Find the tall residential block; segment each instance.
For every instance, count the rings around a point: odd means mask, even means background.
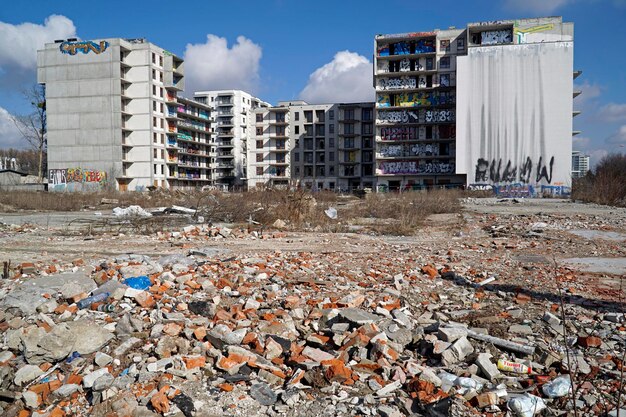
[[[48,138],[48,160],[50,189],[81,190],[109,186],[122,190],[140,190],[150,186],[169,187],[167,164],[168,153],[166,143],[166,136],[168,132],[167,105],[177,103],[177,93],[184,89],[183,60],[167,51],[142,39],[125,39],[115,38],[91,41],[64,40],[46,44],[43,50],[38,51],[38,82],[45,85]]]
[[[249,122],[251,115],[250,111],[260,107],[268,107],[269,103],[261,100],[244,91],[238,90],[213,90],[195,92],[194,99],[211,107],[215,122],[212,128],[215,139],[216,158],[212,173],[214,185],[222,189],[240,189],[245,187],[248,174],[247,169],[247,158],[248,142],[250,137]]]
[[[395,189],[435,185],[459,185],[502,192],[513,190],[528,194],[549,193],[566,193],[570,186],[571,154],[573,85],[573,23],[564,23],[560,17],[493,21],[468,24],[466,28],[376,36],[375,43],[376,127],[378,184],[384,188]]]
[[[572,178],[574,179],[581,178],[587,175],[590,170],[590,156],[584,154],[580,151],[573,151],[571,155],[572,159]]]

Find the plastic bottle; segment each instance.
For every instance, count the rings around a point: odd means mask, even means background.
[[[569,375],[561,375],[543,386],[542,390],[545,395],[551,398],[556,398],[566,396],[569,392],[572,386],[571,380]]]
[[[115,305],[111,304],[102,304],[98,306],[97,310],[101,312],[111,312],[115,311]]]
[[[523,374],[528,374],[532,373],[532,368],[520,363],[515,362],[507,361],[503,359],[499,359],[497,363],[497,368],[502,371],[518,373]]]
[[[92,304],[98,302],[104,301],[111,295],[107,292],[105,292],[92,296],[91,296],[81,300],[76,303],[79,309],[83,309],[88,307]]]
[[[508,409],[512,412],[515,417],[532,417],[540,412],[546,408],[546,406],[542,398],[537,397],[533,395],[527,393],[522,396],[513,398],[508,401],[507,405]]]

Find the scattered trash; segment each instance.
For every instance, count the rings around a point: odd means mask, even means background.
[[[572,387],[571,379],[569,375],[562,375],[545,384],[542,388],[543,393],[550,398],[557,398],[565,396],[569,393]]]
[[[82,299],[76,303],[77,307],[80,309],[84,309],[92,305],[92,304],[104,301],[109,298],[110,294],[108,292],[104,292],[99,294],[95,295]]]
[[[546,406],[542,398],[527,393],[523,395],[525,396],[516,397],[509,400],[507,404],[508,409],[513,413],[515,417],[532,417],[540,413],[546,408]]]
[[[152,285],[150,279],[146,276],[137,276],[139,277],[134,277],[128,278],[124,280],[124,284],[132,288],[140,290],[147,290]]]
[[[503,371],[524,374],[532,374],[532,368],[526,365],[520,363],[508,361],[503,359],[499,359],[497,363],[498,369]]]
[[[133,205],[126,208],[117,207],[113,209],[113,215],[120,217],[150,217],[153,215],[139,206]]]
[[[331,207],[329,207],[326,211],[325,209],[325,214],[331,219],[337,219],[337,211],[335,208]]]

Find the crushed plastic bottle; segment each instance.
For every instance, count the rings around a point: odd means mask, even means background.
[[[152,285],[150,280],[147,276],[143,275],[143,276],[128,278],[124,280],[124,284],[134,289],[141,290],[146,290]]]
[[[499,359],[497,363],[497,367],[498,369],[506,372],[510,372],[524,374],[528,374],[532,373],[532,368],[526,365],[517,362],[507,361],[503,359]]]
[[[455,385],[457,385],[463,388],[468,389],[479,391],[482,389],[482,384],[471,378],[465,377],[458,377],[455,381]]]
[[[513,398],[508,401],[507,406],[509,410],[516,417],[532,417],[539,413],[546,408],[546,406],[542,398],[527,393],[522,396]]]
[[[92,305],[94,303],[105,301],[111,295],[107,292],[104,292],[99,294],[85,298],[81,300],[76,303],[79,309],[83,309],[88,307]]]
[[[550,398],[556,398],[566,396],[569,392],[572,387],[572,383],[569,375],[561,375],[543,386],[542,389],[543,393]]]

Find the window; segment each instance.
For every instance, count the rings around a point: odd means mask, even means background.
[[[275,118],[276,116],[276,122],[279,123],[284,123],[285,121],[285,114],[283,113],[276,113]]]
[[[156,87],[154,84],[152,87],[152,93],[155,97],[157,94]]]
[[[362,138],[363,148],[372,148],[372,139],[370,138]]]
[[[295,128],[295,134],[299,134],[299,126],[296,125]]]
[[[316,127],[316,136],[324,136],[325,134],[325,125],[321,124],[317,124]]]
[[[365,135],[369,135],[373,133],[373,125],[369,123],[364,123],[362,126],[362,134]]]
[[[325,115],[323,110],[316,110],[316,118],[318,122],[324,122],[325,120]]]
[[[296,112],[295,111],[294,116],[295,121],[299,121],[299,112]]]
[[[331,139],[330,137],[328,141],[329,145],[329,148],[334,148],[335,146],[335,142],[333,137],[331,137]]]
[[[329,134],[330,134],[334,133],[334,124],[329,124]]]
[[[348,124],[344,124],[344,134],[354,134],[354,124],[350,123]]]
[[[434,69],[434,62],[432,57],[428,57],[427,59],[426,57],[426,70],[429,71]]]
[[[440,60],[440,68],[445,69],[449,69],[450,67],[450,57],[442,57]]]
[[[164,126],[164,119],[160,119],[160,128],[162,128],[163,130]]]
[[[263,135],[263,128],[261,127],[257,127],[256,130],[256,135],[259,136]]]
[[[296,176],[299,176],[300,174],[300,167],[295,167],[295,168],[294,172]]]
[[[294,162],[299,162],[300,158],[300,153],[294,153]]]
[[[157,151],[158,153],[157,149],[153,149],[153,158],[156,159],[157,157]]]
[[[362,120],[365,121],[369,121],[373,120],[373,110],[368,108],[364,108],[363,110],[362,108]]]
[[[347,120],[354,120],[354,110],[352,109],[347,109],[345,110],[344,111],[344,119]]]
[[[276,136],[286,136],[286,127],[284,126],[277,126],[276,129]]]
[[[151,70],[152,74],[152,79],[155,80],[157,79],[156,74],[156,70],[154,69]]]
[[[259,153],[257,153],[256,156],[256,162],[263,162],[263,154]]]
[[[305,127],[305,136],[313,136],[313,127],[309,125],[303,127]]]
[[[153,133],[153,142],[156,143],[157,143],[157,133]]]
[[[259,175],[263,175],[263,167],[256,167],[256,174]]]
[[[440,43],[440,52],[450,52],[450,40],[441,40]]]
[[[164,104],[162,103],[160,103],[160,112],[163,113],[164,113]]]
[[[161,175],[165,174],[164,173],[164,165],[160,165],[161,169]]]
[[[156,64],[156,55],[153,51],[152,53],[152,63],[155,64]]]
[[[161,140],[161,144],[164,144],[165,142],[165,136],[164,134],[160,134]]]
[[[153,111],[155,111],[156,113],[157,109],[157,102],[155,101],[153,101]]]
[[[328,158],[329,162],[334,162],[334,152],[329,152],[329,156]]]
[[[312,123],[313,119],[313,116],[312,111],[304,111],[304,115],[306,123]]]
[[[157,118],[155,117],[153,117],[153,127],[157,127]]]
[[[163,72],[159,72],[159,81],[162,82],[163,82]]]
[[[334,120],[334,110],[329,110],[329,120]]]
[[[305,163],[312,164],[313,162],[313,154],[311,153],[305,153],[304,157]]]
[[[465,39],[461,38],[460,38],[456,40],[457,44],[457,51],[464,51],[465,49]]]
[[[257,113],[256,116],[256,122],[258,123],[262,123],[263,121],[263,114],[259,113]]]
[[[263,141],[261,140],[257,140],[256,143],[256,148],[258,149],[262,149],[263,147]]]
[[[335,168],[334,166],[330,166],[329,169],[329,175],[333,176],[334,174],[335,176]],[[335,184],[334,182],[330,182],[329,184],[329,188],[333,189],[335,188]]]
[[[163,57],[161,56],[159,56],[159,66],[161,66],[162,68],[163,64]]]
[[[157,173],[157,169],[158,165],[156,164],[154,164],[153,167],[153,171],[156,176]]]
[[[164,97],[164,90],[161,86],[160,91],[160,97]]]

